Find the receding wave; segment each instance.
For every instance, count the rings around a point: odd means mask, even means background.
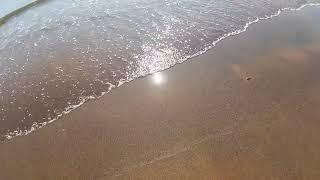
[[[307,5],[319,5],[320,1],[314,0],[303,2],[296,0],[279,1],[275,0],[241,0],[235,4],[233,0],[178,0],[166,1],[130,0],[108,1],[64,0],[66,1],[51,1],[42,6],[35,7],[0,26],[0,141],[28,134],[70,112],[89,100],[98,98],[111,90],[137,78],[166,69],[209,50],[222,40],[228,37],[245,31],[253,23],[279,15],[284,10],[298,10]]]

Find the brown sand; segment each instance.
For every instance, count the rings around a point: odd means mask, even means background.
[[[16,138],[9,142],[0,144],[0,180],[77,179],[237,179],[249,180],[264,179],[320,179],[320,98],[320,8],[311,8],[298,12],[291,13],[254,25],[246,33],[226,39],[212,50],[181,65],[176,66],[162,73],[166,80],[160,85],[154,84],[152,76],[142,78],[122,86],[96,101],[91,101],[59,120],[27,136]]]

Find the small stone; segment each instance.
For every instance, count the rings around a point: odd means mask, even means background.
[[[249,81],[253,79],[252,77],[246,77],[246,80]]]

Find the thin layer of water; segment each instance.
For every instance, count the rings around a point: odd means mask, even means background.
[[[52,0],[29,9],[12,17],[0,27],[0,135],[2,139],[9,138],[15,135],[22,135],[43,125],[54,120],[62,114],[68,112],[89,99],[98,97],[123,83],[145,75],[165,69],[203,52],[212,47],[216,42],[229,35],[239,33],[258,18],[266,18],[278,13],[281,8],[297,8],[304,4],[311,3],[320,3],[316,0],[303,1],[299,0],[243,0],[235,2],[231,0],[151,0],[123,0],[113,1],[91,0],[64,1]]]

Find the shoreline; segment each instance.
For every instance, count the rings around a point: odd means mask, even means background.
[[[254,179],[271,176],[275,178],[286,179],[303,178],[310,179],[320,177],[316,171],[320,146],[316,140],[319,134],[317,131],[320,102],[317,91],[320,83],[317,78],[319,74],[317,58],[320,52],[320,27],[317,18],[311,15],[319,12],[319,8],[311,8],[295,13],[287,13],[277,18],[254,25],[245,32],[222,41],[213,49],[184,63],[161,72],[164,84],[159,84],[150,75],[125,84],[95,101],[90,101],[55,122],[27,136],[18,137],[0,145],[1,152],[0,179],[39,179],[43,178],[62,179],[151,179],[193,179],[200,176],[204,179],[216,178],[225,179]]]
[[[35,6],[39,5],[46,2],[48,0],[32,0],[30,1],[26,1],[23,3],[20,2],[20,6],[18,2],[17,6],[10,11],[5,12],[1,15],[0,16],[0,26],[7,22],[8,21],[12,18]]]
[[[133,79],[125,80],[120,81],[118,85],[116,85],[109,83],[109,87],[107,91],[103,92],[100,96],[94,97],[96,96],[90,96],[82,98],[79,104],[72,105],[68,107],[60,114],[53,118],[49,117],[51,120],[44,122],[40,123],[35,121],[31,126],[30,130],[17,130],[9,133],[3,136],[6,139],[2,141],[0,137],[0,142],[6,142],[11,140],[16,137],[25,136],[58,120],[64,116],[72,111],[77,109],[88,101],[93,100],[97,100],[101,97],[108,93],[112,90],[118,88],[125,83],[129,83],[140,78],[144,78],[144,77],[152,75],[152,73],[150,74],[143,75]],[[171,66],[160,71],[159,72],[167,70],[175,66],[183,63],[199,56],[200,56],[208,51],[212,50],[219,42],[233,36],[236,36],[247,31],[250,26],[265,20],[269,20],[277,17],[283,13],[294,11],[299,11],[306,7],[320,6],[320,3],[308,3],[301,6],[297,8],[284,8],[280,9],[275,13],[268,16],[262,17],[257,17],[257,19],[247,22],[243,28],[224,35],[212,43],[212,45],[201,51],[191,56],[181,60],[177,63]],[[44,2],[46,1],[38,1],[38,0],[30,4],[26,7],[33,6],[35,4]],[[1,18],[0,23],[1,25]]]

